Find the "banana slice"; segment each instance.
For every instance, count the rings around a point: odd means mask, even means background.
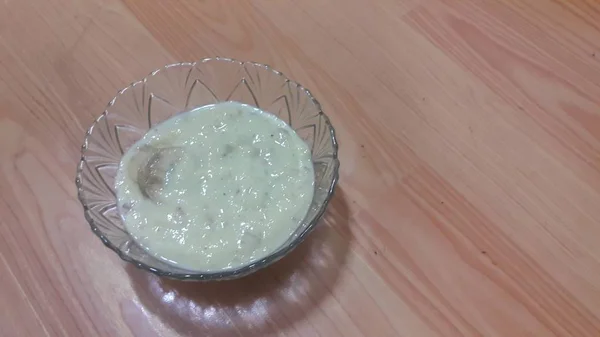
[[[135,154],[130,163],[129,173],[131,177],[137,184],[142,195],[155,203],[161,203],[161,194],[168,181],[169,175],[181,160],[185,154],[184,150],[180,147],[166,147],[158,148],[150,146],[144,146]]]

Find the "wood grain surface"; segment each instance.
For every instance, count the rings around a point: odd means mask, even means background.
[[[138,336],[294,336],[351,337],[408,336],[600,336],[600,37],[600,2],[589,0],[377,0],[27,0],[1,0],[0,5],[0,335],[4,337],[39,336]],[[161,279],[125,264],[89,231],[76,196],[74,177],[84,132],[119,88],[170,62],[195,60],[217,55],[270,64],[312,90],[339,131],[341,180],[331,206],[315,233],[288,257],[266,270],[236,281],[211,284],[183,283]]]

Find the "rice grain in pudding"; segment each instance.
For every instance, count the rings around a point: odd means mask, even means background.
[[[265,256],[277,249],[289,238],[304,218],[312,201],[314,185],[314,175],[310,150],[303,140],[284,122],[273,115],[247,105],[233,102],[228,102],[203,107],[177,115],[154,127],[124,154],[117,174],[116,189],[119,208],[126,227],[137,243],[159,259],[186,269],[201,271],[216,271],[240,267]]]

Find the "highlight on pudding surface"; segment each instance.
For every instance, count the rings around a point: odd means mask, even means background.
[[[241,103],[227,102],[210,105],[179,114],[154,127],[124,154],[117,173],[116,186],[118,206],[127,230],[138,244],[159,259],[186,269],[200,271],[216,271],[237,268],[269,255],[287,241],[304,219],[312,201],[314,190],[314,174],[310,150],[304,141],[283,121],[271,114]]]

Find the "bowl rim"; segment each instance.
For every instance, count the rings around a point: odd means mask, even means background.
[[[239,278],[275,263],[297,247],[314,229],[322,217],[334,193],[339,177],[338,143],[335,130],[329,118],[323,111],[321,105],[308,89],[297,82],[292,80],[281,72],[265,64],[249,61],[241,61],[231,58],[217,56],[205,58],[194,62],[181,62],[166,65],[151,72],[141,80],[133,82],[117,92],[104,109],[103,113],[98,116],[87,130],[81,147],[75,182],[76,183],[78,199],[82,206],[85,218],[94,234],[101,240],[104,245],[113,251],[124,261],[132,264],[138,268],[152,273],[159,276],[182,280],[209,281],[225,280]],[[180,272],[171,272],[155,268],[143,262],[133,259],[112,243],[102,232],[90,215],[90,209],[86,201],[82,183],[82,174],[86,160],[86,153],[89,139],[96,125],[109,114],[108,109],[114,105],[119,97],[125,92],[140,84],[144,84],[152,77],[161,72],[173,67],[189,66],[193,70],[196,65],[215,61],[239,64],[241,66],[249,65],[262,68],[282,77],[288,83],[303,91],[315,105],[318,111],[317,115],[321,116],[329,131],[333,149],[331,157],[333,161],[333,176],[327,190],[327,194],[317,213],[303,231],[294,238],[289,244],[262,258],[251,263],[235,269],[210,272],[198,272],[194,271]]]

